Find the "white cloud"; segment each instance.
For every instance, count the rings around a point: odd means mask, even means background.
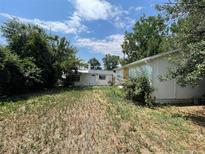
[[[135,22],[135,20],[129,16],[132,15],[130,14],[134,15],[139,12],[144,8],[140,6],[136,7],[130,7],[126,10],[121,9],[121,11],[113,20],[114,22],[113,23],[115,27],[120,28],[124,28],[128,29],[128,28],[132,27]]]
[[[132,14],[140,11],[144,8],[140,6],[135,7],[131,7],[126,10],[118,6],[113,5],[107,1],[105,0],[68,0],[73,3],[75,8],[75,13],[82,19],[87,21],[94,20],[107,20],[109,19],[114,26],[118,28],[129,28],[133,23],[133,19],[129,17],[131,13]]]
[[[120,13],[120,11],[118,7],[112,5],[108,2],[104,0],[70,0],[73,3],[76,10],[75,13],[77,14],[84,19],[89,21],[90,20],[106,20],[106,19],[114,17]]]
[[[81,38],[77,39],[76,45],[80,46],[81,47],[85,47],[91,49],[92,51],[104,54],[110,54],[117,55],[122,57],[123,56],[122,51],[121,45],[123,41],[124,35],[118,34],[114,34],[116,35],[111,35],[107,37],[106,38],[101,40],[92,38],[93,39],[85,38]]]
[[[137,11],[139,11],[143,9],[143,7],[141,6],[139,6],[134,9]]]
[[[131,7],[126,10],[118,6],[113,5],[109,2],[105,0],[67,0],[72,3],[74,7],[74,11],[72,15],[67,19],[69,20],[59,21],[51,21],[41,20],[37,18],[31,19],[15,16],[5,13],[1,13],[0,11],[0,16],[11,19],[11,18],[15,18],[22,22],[35,24],[39,26],[48,30],[50,30],[50,29],[55,32],[61,32],[69,34],[77,34],[83,32],[89,32],[88,27],[83,24],[82,25],[83,21],[100,20],[108,20],[117,28],[129,28],[133,25],[134,21],[130,16],[130,14],[133,14],[143,9],[143,7],[139,6],[135,7]]]
[[[48,21],[37,19],[29,19],[15,16],[5,13],[0,13],[0,16],[2,16],[9,19],[13,19],[13,18],[17,19],[22,22],[27,23],[29,23],[37,25],[48,30],[50,30],[50,29],[55,32],[73,33],[75,34],[78,33],[82,32],[87,30],[87,27],[85,25],[81,24],[81,20],[79,16],[75,14],[68,19],[70,20],[60,21]]]
[[[135,20],[132,19],[132,18],[125,16],[123,16],[119,17],[119,16],[115,18],[113,23],[115,27],[119,28],[123,28],[121,29],[126,28],[127,28],[127,29],[133,26],[133,25],[135,21]]]

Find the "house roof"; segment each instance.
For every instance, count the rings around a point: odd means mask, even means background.
[[[173,54],[179,51],[180,50],[172,50],[174,51],[165,52],[167,53],[162,53],[149,57],[139,60],[123,66],[119,68],[114,69],[116,70],[120,70],[124,68],[127,68],[132,66],[141,64],[150,62],[150,61],[163,57],[168,55]]]
[[[113,73],[113,71],[103,70],[78,70],[79,73],[86,74],[103,74],[112,75]]]

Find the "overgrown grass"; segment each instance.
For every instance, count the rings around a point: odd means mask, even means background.
[[[29,95],[7,101],[1,103],[0,108],[0,153],[182,153],[186,151],[194,151],[205,153],[205,130],[202,124],[198,125],[192,121],[188,116],[189,112],[185,113],[186,109],[175,107],[164,107],[152,109],[136,105],[131,102],[124,99],[123,92],[119,89],[115,87],[103,87],[99,88],[90,88],[67,90],[69,89],[51,91],[38,94]],[[194,114],[198,109],[191,112]],[[201,117],[204,118],[203,111]]]
[[[112,124],[116,131],[121,136],[120,140],[125,144],[127,144],[126,148],[128,148],[127,151],[132,152],[142,153],[149,152],[157,152],[182,153],[186,151],[197,151],[203,153],[205,152],[205,131],[204,127],[198,127],[197,125],[193,125],[192,121],[182,112],[177,112],[178,107],[170,107],[170,106],[152,109],[141,106],[137,106],[133,103],[129,101],[125,100],[121,96],[122,91],[120,89],[112,88],[103,90],[106,96],[109,100],[110,104],[107,110],[109,114],[108,118],[109,117],[112,122]]]

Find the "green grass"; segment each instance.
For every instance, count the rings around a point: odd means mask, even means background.
[[[189,113],[185,113],[186,110],[179,107],[161,107],[152,109],[136,105],[131,102],[124,99],[122,91],[115,87],[103,87],[99,88],[95,88],[75,89],[71,90],[67,89],[50,91],[37,94],[29,95],[0,103],[0,153],[183,153],[186,151],[195,151],[205,153],[205,128],[201,125],[194,123],[188,116]],[[195,114],[194,110],[191,114]]]

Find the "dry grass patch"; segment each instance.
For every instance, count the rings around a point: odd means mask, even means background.
[[[33,97],[22,102],[15,102],[18,104],[10,104],[1,107],[0,136],[0,153],[93,153],[102,151],[107,148],[99,144],[98,137],[104,135],[102,130],[106,128],[106,118],[105,116],[106,108],[96,91],[91,89],[92,90],[83,90],[65,91],[58,94],[48,95],[37,97]]]
[[[194,108],[190,107],[185,108],[181,107],[167,107],[152,109],[134,105],[134,104],[123,99],[121,91],[115,88],[96,88],[76,90],[66,90],[35,95],[9,103],[4,102],[0,107],[0,153],[73,153],[125,153],[182,153],[186,151],[196,151],[200,153],[205,153],[205,144],[204,109],[203,107]],[[191,118],[199,116],[199,119]]]
[[[104,89],[105,96],[109,101],[108,113],[113,126],[119,138],[117,139],[121,141],[121,148],[119,152],[124,153],[124,152],[133,153],[183,153],[187,151],[192,152],[205,153],[205,126],[204,128],[205,121],[204,108],[203,106],[197,107],[164,107],[152,109],[136,105],[123,99],[120,89],[112,89]],[[200,118],[198,119],[190,118],[193,116]]]

